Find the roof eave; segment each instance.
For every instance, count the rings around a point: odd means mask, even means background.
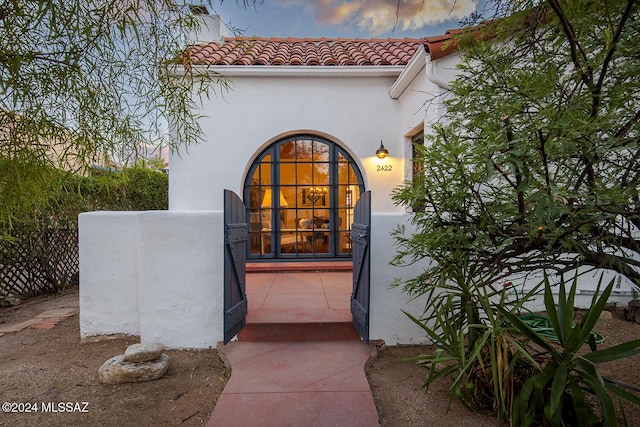
[[[426,52],[423,46],[417,49],[414,55],[408,63],[403,69],[401,73],[389,90],[389,94],[392,99],[398,99],[416,77],[426,66]]]
[[[195,65],[190,68],[199,68],[195,74],[203,72],[215,73],[227,77],[241,77],[245,76],[268,77],[398,77],[402,73],[406,66],[402,65],[387,65],[381,66],[377,65],[357,66],[295,66],[243,65],[217,66]],[[184,74],[184,68],[178,65],[174,70],[175,75],[180,75]]]

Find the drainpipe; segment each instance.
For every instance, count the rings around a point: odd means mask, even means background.
[[[451,90],[453,88],[449,84],[448,80],[438,76],[436,73],[436,64],[429,56],[427,60],[427,64],[426,68],[427,76],[428,80],[434,83],[440,87],[447,90]]]

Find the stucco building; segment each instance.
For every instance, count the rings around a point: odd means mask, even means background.
[[[394,279],[414,277],[421,266],[396,268],[389,264],[395,252],[391,231],[402,225],[411,230],[409,210],[392,202],[391,191],[413,176],[413,145],[423,143],[423,133],[444,114],[442,101],[455,74],[458,57],[450,34],[422,39],[299,39],[224,37],[218,17],[203,16],[208,32],[192,39],[194,46],[187,51],[192,65],[205,67],[230,79],[231,89],[203,102],[200,112],[205,141],[172,154],[170,161],[169,211],[158,212],[97,212],[80,215],[80,252],[81,260],[80,319],[82,336],[122,333],[139,335],[142,341],[160,341],[171,347],[209,347],[232,337],[241,326],[247,303],[242,298],[243,270],[246,263],[273,262],[328,262],[353,260],[355,280],[352,311],[364,339],[383,339],[388,344],[425,342],[425,335],[401,311],[420,313],[425,301],[412,300],[399,289],[389,287]],[[388,155],[377,156],[382,148]]]

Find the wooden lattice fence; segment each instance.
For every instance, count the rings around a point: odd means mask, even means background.
[[[11,240],[0,240],[0,299],[9,294],[25,297],[57,292],[66,286],[78,284],[79,264],[78,256],[77,229],[47,229],[43,231],[35,230],[19,231],[13,235]]]

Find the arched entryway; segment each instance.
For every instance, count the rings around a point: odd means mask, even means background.
[[[250,169],[244,184],[244,199],[247,203],[247,214],[250,236],[249,259],[295,259],[352,258],[351,228],[353,220],[353,208],[364,190],[362,176],[351,156],[336,143],[320,136],[309,134],[299,134],[280,139],[269,146],[258,156]]]

